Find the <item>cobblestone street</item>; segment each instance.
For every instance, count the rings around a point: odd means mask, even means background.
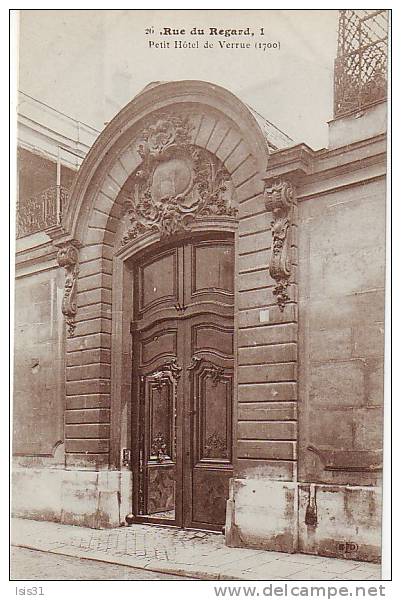
[[[47,552],[51,562],[56,556],[60,569],[58,579],[81,579],[80,573],[95,569],[93,562],[98,561],[104,574],[110,572],[112,579],[128,578],[139,579],[161,578],[161,573],[174,576],[178,579],[191,578],[208,580],[381,580],[381,566],[370,563],[301,554],[292,554],[226,547],[222,535],[198,531],[177,529],[157,526],[142,525],[106,530],[99,530],[24,519],[12,519],[12,546],[32,550]],[[13,570],[20,573],[23,561],[18,554]],[[27,554],[31,572],[35,561],[41,559]],[[46,568],[43,579],[53,579]],[[65,557],[79,560],[69,564]],[[37,566],[41,573],[41,562]],[[138,574],[138,568],[145,570]],[[42,579],[37,574],[35,578]]]
[[[107,564],[97,561],[60,555],[22,548],[12,548],[11,555],[11,580],[18,580],[134,580],[182,580],[191,579],[181,576],[177,576],[128,567],[117,564]]]

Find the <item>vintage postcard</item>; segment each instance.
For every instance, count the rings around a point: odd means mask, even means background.
[[[11,578],[19,595],[48,580],[264,580],[263,595],[289,595],[286,581],[344,581],[369,581],[379,596],[391,571],[383,562],[383,540],[390,534],[383,526],[382,500],[386,242],[389,9],[293,10],[12,10],[18,31],[17,153],[13,417]],[[222,586],[216,595],[234,595]]]

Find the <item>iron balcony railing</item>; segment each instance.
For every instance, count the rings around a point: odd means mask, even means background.
[[[387,65],[388,43],[388,10],[346,10],[340,10],[337,57],[335,61],[334,86],[334,118],[339,117],[362,109],[372,104],[387,99]]]
[[[20,198],[17,207],[17,239],[46,229],[60,223],[62,214],[68,202],[69,194],[68,189],[61,186],[52,186],[40,193],[30,197]]]

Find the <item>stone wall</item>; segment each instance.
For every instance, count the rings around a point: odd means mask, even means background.
[[[251,371],[255,384],[240,385],[250,367],[241,367],[241,355],[244,351],[239,343],[239,377],[238,430],[240,436],[250,432],[257,439],[238,443],[239,457],[228,503],[227,520],[227,544],[235,546],[249,546],[291,552],[297,549],[309,553],[377,561],[380,557],[384,328],[385,224],[385,162],[386,142],[383,133],[364,140],[360,134],[345,146],[330,148],[316,153],[302,145],[272,153],[265,178],[267,185],[265,191],[266,209],[270,208],[271,181],[291,181],[295,186],[297,210],[292,221],[298,232],[293,236],[292,272],[289,278],[289,298],[283,311],[279,312],[276,300],[269,292],[268,262],[273,254],[266,248],[266,267],[259,272],[260,289],[251,291],[252,303],[243,304],[242,321],[259,326],[251,331],[245,355],[260,356],[260,345],[266,346],[261,364]],[[265,246],[271,245],[270,215],[259,215],[254,208],[257,220]],[[261,326],[255,320],[266,314],[279,315],[281,323]],[[248,443],[250,450],[246,463],[241,460],[241,447]],[[276,383],[264,383],[272,376],[276,378]],[[252,425],[240,422],[245,418],[252,420]],[[239,304],[244,303],[239,290]],[[252,272],[252,261],[246,265]]]
[[[132,173],[143,163],[138,138],[148,117],[172,112],[190,115],[194,126],[190,142],[218,155],[230,174],[238,204],[238,226],[233,217],[195,222],[194,232],[225,227],[235,232],[236,258],[236,374],[234,400],[234,472],[227,505],[226,540],[229,545],[372,560],[380,558],[385,232],[385,134],[379,131],[369,137],[347,138],[347,145],[339,145],[340,124],[331,125],[336,143],[317,153],[302,144],[269,152],[268,143],[249,111],[229,93],[200,82],[162,84],[146,90],[118,115],[102,134],[81,169],[62,228],[52,230],[53,243],[23,239],[17,262],[15,429],[14,451],[18,456],[14,477],[15,514],[95,527],[116,526],[131,508],[131,466],[120,461],[122,448],[131,448],[131,377],[132,258],[160,239],[152,230],[122,246],[121,239],[129,224],[123,206]],[[79,253],[78,270],[71,270],[77,307],[71,335],[61,314],[67,269],[57,269],[57,248],[71,248],[74,256]],[[49,488],[49,499],[33,490]]]
[[[64,280],[58,269],[54,269],[30,273],[17,279],[15,289],[14,379],[13,432],[13,453],[19,455],[52,455],[59,444],[64,442],[64,408],[62,380],[64,359],[63,336],[63,324],[60,315]]]
[[[381,179],[321,195],[318,199],[306,199],[300,205],[300,271],[302,275],[299,300],[300,338],[305,349],[300,358],[299,376],[302,381],[302,393],[300,400],[302,426],[300,430],[300,480],[330,483],[375,484],[377,479],[377,468],[381,465],[384,343],[385,210],[385,182]],[[361,470],[346,471],[346,466]],[[326,470],[331,467],[344,470]]]

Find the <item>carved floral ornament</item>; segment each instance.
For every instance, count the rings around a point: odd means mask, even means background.
[[[142,163],[134,173],[132,190],[126,198],[125,209],[129,217],[130,225],[122,239],[122,245],[150,230],[158,232],[162,238],[184,230],[196,218],[206,216],[235,216],[237,211],[232,204],[233,191],[229,173],[219,160],[209,152],[190,143],[194,127],[190,122],[189,117],[163,114],[159,119],[144,130],[138,145],[138,152],[142,159]]]
[[[296,202],[296,198],[295,189],[292,183],[279,178],[276,178],[270,181],[270,185],[266,186],[264,192],[266,209],[272,212],[273,218],[271,222],[272,242],[272,250],[269,267],[270,276],[277,282],[273,292],[276,297],[280,310],[283,311],[286,303],[290,300],[287,290],[291,273],[291,243],[292,245],[291,233],[294,216],[294,209]]]
[[[64,292],[62,304],[62,312],[65,317],[68,334],[72,336],[75,330],[75,318],[77,310],[77,304],[76,300],[77,296],[77,279],[79,271],[79,255],[78,248],[70,242],[60,248],[57,255],[57,261],[60,267],[65,268],[65,277]]]

